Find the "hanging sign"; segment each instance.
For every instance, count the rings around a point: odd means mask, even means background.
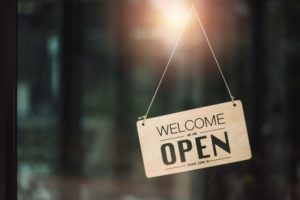
[[[251,153],[242,105],[241,101],[234,101],[235,106],[230,102],[185,111],[139,121],[137,123],[138,132],[146,175],[148,177],[153,177],[182,172],[225,164],[250,159]]]

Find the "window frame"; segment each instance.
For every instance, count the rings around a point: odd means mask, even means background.
[[[0,45],[0,91],[1,95],[0,102],[0,174],[0,199],[8,199],[12,200],[17,199],[17,193],[16,189],[17,185],[17,172],[16,167],[17,163],[16,156],[16,62],[16,12],[16,0],[4,0],[0,2]]]

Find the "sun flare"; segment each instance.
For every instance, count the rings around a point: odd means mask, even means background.
[[[161,19],[163,24],[168,27],[177,29],[181,27],[185,22],[187,20],[189,20],[189,15],[190,9],[185,4],[181,3],[178,3],[174,5],[171,5],[165,8],[162,14],[162,18]]]
[[[158,20],[159,24],[165,28],[172,30],[176,30],[180,28],[185,23],[186,19],[188,23],[191,17],[189,17],[190,13],[190,7],[186,0],[152,0],[154,7],[157,9],[158,13]]]

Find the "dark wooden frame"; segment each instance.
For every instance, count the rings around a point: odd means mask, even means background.
[[[0,3],[0,199],[7,200],[12,200],[17,199],[17,193],[16,189],[17,183],[16,162],[16,0],[2,0]]]

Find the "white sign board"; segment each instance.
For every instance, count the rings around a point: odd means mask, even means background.
[[[241,101],[235,101],[236,106],[231,102],[224,103],[171,114],[153,118],[146,119],[143,126],[143,120],[138,121],[137,125],[140,143],[145,170],[147,177],[153,177],[193,170],[203,168],[246,160],[251,158],[251,152],[243,110]]]

